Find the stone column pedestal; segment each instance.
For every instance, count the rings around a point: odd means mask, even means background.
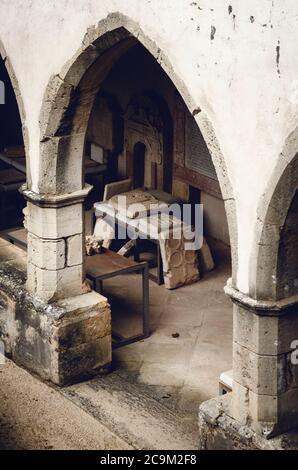
[[[298,366],[297,362],[298,332],[298,296],[276,302],[259,302],[241,294],[237,291],[228,287],[225,292],[230,295],[234,303],[233,334],[233,387],[231,411],[232,417],[242,424],[248,425],[257,433],[269,438],[298,426]]]
[[[88,187],[81,191],[63,196],[45,196],[23,189],[23,193],[28,202],[25,225],[28,230],[28,250],[27,254],[28,266],[25,262],[6,267],[6,263],[0,263],[0,272],[2,281],[0,291],[0,339],[5,343],[5,350],[15,362],[36,373],[46,380],[62,385],[82,379],[100,371],[106,371],[112,361],[111,318],[110,307],[106,298],[93,291],[84,284],[84,263],[83,246],[84,242],[83,201],[91,188]],[[19,250],[12,245],[11,250]]]
[[[266,301],[262,302],[254,300],[227,286],[225,290],[232,300],[234,313],[233,328],[233,390],[229,397],[217,399],[217,406],[211,405],[213,412],[216,407],[220,410],[213,424],[220,418],[221,422],[229,423],[229,436],[233,435],[232,428],[242,429],[242,444],[245,434],[254,436],[253,440],[261,448],[269,448],[261,442],[290,431],[295,434],[292,430],[298,427],[298,352],[298,297],[275,302]],[[200,411],[200,426],[204,435],[204,425],[207,421],[208,405],[202,404]],[[217,426],[217,430],[222,434],[225,426]]]
[[[84,216],[83,201],[92,187],[88,186],[82,190],[70,194],[55,196],[49,196],[39,195],[23,188],[23,195],[27,200],[26,217],[25,224],[28,231],[28,265],[27,288],[29,292],[47,302],[52,302],[72,296],[79,295],[85,292],[84,277],[83,247],[84,239]]]

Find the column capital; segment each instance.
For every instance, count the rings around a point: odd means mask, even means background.
[[[64,194],[55,195],[47,194],[40,194],[28,189],[26,185],[23,185],[19,190],[26,200],[31,203],[40,207],[51,208],[57,208],[64,207],[80,203],[83,203],[93,186],[86,184],[83,189],[75,192]]]
[[[279,316],[288,314],[293,313],[298,311],[298,295],[292,296],[285,299],[277,300],[263,300],[255,299],[246,294],[239,291],[234,287],[231,284],[229,279],[224,289],[225,294],[229,296],[234,304],[238,305],[244,309],[261,316]]]

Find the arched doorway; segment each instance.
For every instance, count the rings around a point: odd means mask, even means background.
[[[19,109],[14,90],[6,65],[6,61],[0,55],[0,82],[2,85],[2,100],[0,106],[0,120],[1,124],[0,147],[0,230],[11,230],[23,226],[23,209],[26,203],[18,190],[26,180],[26,160],[21,119]]]
[[[84,185],[84,149],[89,120],[96,97],[102,88],[111,85],[103,91],[111,94],[112,82],[108,83],[114,68],[119,64],[120,60],[127,60],[127,54],[137,53],[152,60],[159,75],[164,75],[171,86],[173,111],[172,116],[175,126],[172,132],[175,155],[173,165],[175,171],[180,167],[179,178],[174,182],[172,177],[166,184],[169,191],[175,182],[175,190],[182,198],[189,186],[202,185],[205,193],[211,174],[202,174],[200,179],[194,179],[194,162],[185,158],[184,151],[186,144],[189,148],[196,143],[191,142],[193,122],[200,125],[200,131],[196,136],[199,141],[205,140],[204,153],[208,150],[210,161],[212,157],[216,176],[218,180],[209,185],[210,196],[215,197],[221,193],[221,214],[226,206],[230,228],[237,225],[230,221],[235,218],[234,201],[223,157],[211,126],[206,116],[191,99],[185,86],[176,75],[167,60],[149,39],[145,37],[138,26],[131,27],[131,21],[120,15],[116,15],[117,20],[112,16],[110,26],[104,33],[100,28],[89,37],[91,48],[87,47],[76,56],[67,71],[54,78],[55,86],[49,85],[49,93],[57,90],[54,96],[45,96],[46,113],[41,113],[41,149],[40,176],[38,184],[35,183],[34,217],[41,219],[48,208],[55,214],[55,221],[61,221],[61,230],[55,226],[50,238],[58,244],[62,240],[68,246],[64,254],[67,258],[67,263],[62,267],[58,263],[55,270],[51,264],[51,276],[59,276],[59,287],[53,282],[47,283],[48,270],[44,269],[39,272],[38,282],[31,282],[29,289],[46,300],[51,301],[81,294],[84,290],[84,258],[83,245],[84,241],[83,200],[89,190]],[[196,310],[198,299],[194,296],[189,304],[194,312],[198,329],[200,323]],[[164,165],[159,173],[161,179],[172,174],[169,165]],[[235,248],[236,235],[235,230],[231,228],[231,244]],[[33,194],[28,191],[29,212],[34,211],[30,201]],[[78,241],[77,250],[71,250],[74,238]],[[157,165],[161,165],[160,155],[155,155]],[[180,302],[180,308],[185,307],[186,297]],[[173,330],[173,340],[181,335]],[[45,233],[40,233],[41,240],[45,237]],[[218,311],[214,311],[214,318],[218,316]],[[191,191],[192,195],[196,196],[196,191]],[[189,125],[187,134],[184,128]],[[177,320],[180,314],[176,310]],[[128,108],[124,106],[123,113]],[[231,253],[236,254],[236,248]],[[187,178],[183,184],[183,177]],[[109,24],[106,20],[105,27]]]

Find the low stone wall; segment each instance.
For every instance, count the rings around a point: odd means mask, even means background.
[[[13,245],[7,245],[0,249],[0,338],[4,343],[6,353],[17,363],[36,373],[44,379],[62,385],[79,380],[96,372],[106,370],[111,362],[111,320],[110,307],[106,298],[94,292],[90,292],[83,294],[51,304],[47,304],[29,294],[25,288],[26,278],[26,253]]]
[[[202,403],[199,410],[198,420],[199,428],[199,450],[298,450],[298,429],[278,436],[270,439],[255,432],[247,425],[243,425],[238,421],[232,418],[230,412],[231,406],[232,392],[227,394],[207,401]]]

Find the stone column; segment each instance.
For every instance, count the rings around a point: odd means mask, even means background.
[[[90,186],[75,193],[56,196],[45,196],[23,189],[23,193],[28,202],[26,210],[26,226],[28,230],[28,244],[27,293],[17,287],[14,292],[14,305],[7,321],[11,331],[11,355],[15,361],[56,384],[63,385],[109,369],[112,357],[111,324],[110,307],[106,298],[87,287],[84,283],[84,257],[83,253],[84,235],[84,216],[83,201],[91,188]],[[2,290],[6,291],[4,282]]]
[[[54,196],[46,196],[37,194],[24,188],[23,193],[28,202],[26,210],[26,219],[25,224],[28,231],[28,269],[27,288],[29,292],[47,302],[51,302],[72,296],[82,294],[86,288],[84,284],[83,242],[84,238],[84,216],[83,201],[92,187],[88,186],[82,190],[70,194]]]
[[[199,449],[263,449],[265,450],[297,448],[298,404],[298,296],[279,301],[258,301],[245,295],[228,285],[224,291],[232,298],[234,315],[233,326],[233,388],[232,392],[201,403],[199,411]]]
[[[228,286],[225,291],[231,296],[234,305],[233,358],[233,390],[230,410],[231,416],[243,425],[247,425],[257,433],[265,437],[269,438],[297,427],[298,423],[298,367],[297,363],[298,333],[298,296],[275,302],[266,301],[260,302],[243,295]]]

